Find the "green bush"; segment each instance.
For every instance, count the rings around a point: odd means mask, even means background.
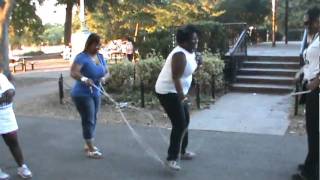
[[[227,50],[227,37],[224,26],[220,23],[212,21],[199,21],[201,22],[192,23],[200,30],[199,43],[199,51],[202,52],[208,49],[213,53],[220,53],[222,56]],[[153,52],[162,56],[167,57],[170,52],[173,48],[173,43],[175,37],[176,31],[176,27],[171,29],[164,29],[143,35],[143,38],[139,38],[137,45],[140,54],[142,59],[146,58],[148,53]]]
[[[146,59],[139,61],[139,62],[136,66],[136,75],[138,79],[139,80],[144,82],[145,88],[149,90],[153,90],[157,79],[163,66],[164,62],[162,57],[160,56],[152,56],[154,57],[149,57]]]
[[[224,66],[225,66],[224,62],[219,55],[210,53],[211,52],[205,52],[203,56],[203,64],[201,68],[195,73],[194,78],[198,83],[199,81],[202,91],[207,92],[210,90],[212,83],[214,83],[216,89],[220,89],[222,88],[224,83],[223,74]]]
[[[111,77],[108,81],[107,89],[111,91],[114,91],[121,92],[132,88],[134,73],[134,66],[132,63],[126,62],[125,63],[115,64],[109,66],[109,71],[111,75]]]

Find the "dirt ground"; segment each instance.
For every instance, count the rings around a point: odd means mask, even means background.
[[[300,105],[298,109],[298,115],[296,116],[293,115],[294,109],[294,104],[292,104],[292,110],[289,112],[292,112],[289,116],[290,123],[288,128],[287,133],[290,134],[304,135],[306,134],[306,130],[305,125],[306,127],[305,114],[305,107],[304,105]]]
[[[23,102],[16,103],[15,109],[16,115],[30,116],[37,117],[49,117],[58,119],[71,120],[80,120],[80,117],[70,97],[71,96],[66,97],[63,104],[60,104],[59,97],[57,93],[53,93],[45,96],[32,99],[32,102]],[[127,108],[122,109],[126,117],[130,122],[143,125],[148,126],[169,127],[169,121],[164,113],[160,107],[151,109],[147,108],[138,110]],[[121,123],[123,122],[119,113],[117,109],[112,105],[108,104],[103,101],[101,107],[99,114],[99,121],[104,124],[111,123]]]

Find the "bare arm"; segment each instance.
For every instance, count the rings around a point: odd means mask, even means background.
[[[71,77],[75,79],[76,80],[83,81],[82,78],[84,77],[81,73],[81,71],[82,65],[76,64],[78,63],[73,62],[72,66],[71,67],[70,73]],[[85,82],[86,84],[90,86],[94,84],[92,80],[91,79],[87,79]]]
[[[172,78],[177,92],[181,100],[185,99],[185,97],[183,91],[182,85],[180,79],[182,76],[184,72],[186,65],[186,59],[185,54],[184,54],[181,52],[174,54],[172,58],[172,62],[171,66],[172,70]]]

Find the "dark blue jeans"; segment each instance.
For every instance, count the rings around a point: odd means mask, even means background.
[[[90,140],[94,139],[97,120],[97,116],[100,106],[100,101],[101,101],[100,97],[96,96],[74,96],[76,97],[72,97],[72,98],[81,117],[82,123],[83,134],[83,138],[86,140]]]

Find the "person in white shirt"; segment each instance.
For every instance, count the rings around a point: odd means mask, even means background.
[[[18,137],[17,132],[18,128],[14,112],[13,111],[13,98],[15,94],[15,89],[12,83],[8,80],[7,76],[3,73],[4,67],[1,63],[0,65],[0,134],[9,148],[15,160],[19,167],[18,170],[18,175],[24,178],[31,178],[32,174],[28,167],[25,164],[23,155],[18,141]],[[5,173],[0,169],[0,180],[7,179],[9,178],[9,175]]]
[[[320,29],[320,9],[314,7],[314,13],[311,18],[318,20],[315,25],[318,30],[318,32],[313,39],[313,40],[305,51],[305,67],[303,68],[304,78],[307,83],[307,89],[312,91],[306,95],[306,127],[308,139],[308,154],[304,164],[299,165],[300,172],[292,177],[293,180],[319,180],[319,88],[320,78],[319,74],[320,72],[319,68],[320,54],[320,43],[319,39]]]
[[[195,155],[195,153],[186,151],[188,143],[188,137],[189,111],[187,94],[190,88],[192,80],[192,74],[194,73],[198,66],[196,59],[195,51],[198,45],[198,31],[193,25],[188,25],[177,30],[177,40],[178,46],[172,50],[172,51],[168,56],[164,65],[158,77],[155,87],[156,92],[159,100],[171,121],[172,125],[172,130],[170,140],[170,145],[168,150],[167,163],[166,163],[168,167],[174,170],[180,170],[181,168],[177,163],[177,159],[180,157],[185,160],[191,160]]]

